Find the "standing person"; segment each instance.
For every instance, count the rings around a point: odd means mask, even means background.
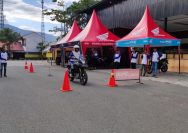
[[[96,69],[96,67],[97,67],[99,63],[98,64],[99,60],[99,55],[97,50],[96,48],[93,52],[92,58],[93,62],[93,68]]]
[[[92,60],[91,62],[92,58],[91,59],[92,55],[92,50],[88,48],[86,51],[86,60],[89,67],[89,68],[92,67]]]
[[[146,67],[148,60],[148,53],[147,55],[146,50],[144,50],[142,55],[141,58],[142,59],[141,64],[142,64],[141,71],[141,75],[144,76],[145,76],[146,72]]]
[[[132,69],[136,69],[137,60],[138,58],[138,54],[135,50],[135,48],[132,49],[131,60],[131,67]]]
[[[161,56],[159,52],[158,52],[156,48],[154,48],[154,51],[152,55],[152,65],[153,77],[156,77],[157,75],[158,63]]]
[[[118,49],[117,49],[114,55],[114,67],[115,69],[119,69],[121,58],[120,50]]]
[[[3,47],[3,49],[1,53],[1,78],[4,70],[4,77],[7,77],[6,71],[7,65],[8,54],[7,53]]]

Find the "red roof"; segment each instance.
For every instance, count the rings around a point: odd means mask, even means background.
[[[24,49],[21,43],[20,42],[16,42],[10,45],[10,51],[15,51],[13,52],[19,51],[20,52],[24,52]],[[0,42],[0,48],[4,47],[2,46],[6,44],[2,42]]]
[[[97,16],[95,10],[94,10],[92,14],[91,18],[88,23],[84,30],[77,35],[76,37],[71,40],[71,42],[79,41],[83,43],[85,42],[88,43],[102,43],[99,45],[106,45],[103,43],[108,42],[114,42],[119,39],[119,38],[108,30],[102,23]]]
[[[76,21],[74,20],[73,24],[70,30],[66,36],[56,43],[56,44],[60,44],[67,43],[68,42],[81,32],[81,30]]]
[[[17,42],[14,43],[10,45],[10,50],[16,52],[16,51],[19,52],[24,52],[24,49],[21,43]]]
[[[167,33],[156,24],[152,18],[149,11],[148,6],[146,6],[145,12],[141,20],[137,26],[126,36],[120,40],[118,41],[128,40],[132,40],[146,38],[150,38],[167,39],[176,39],[176,38],[172,36]]]

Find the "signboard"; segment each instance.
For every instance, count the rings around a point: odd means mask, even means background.
[[[52,58],[52,53],[51,52],[47,52],[46,55],[47,58]]]
[[[115,70],[115,78],[118,82],[118,80],[120,81],[123,80],[121,81],[126,80],[139,80],[140,83],[140,69],[117,69],[119,70]]]

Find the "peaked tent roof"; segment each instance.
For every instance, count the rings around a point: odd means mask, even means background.
[[[76,21],[75,19],[73,23],[73,24],[70,30],[65,37],[64,37],[59,41],[55,44],[57,45],[62,44],[64,43],[67,43],[68,42],[81,32],[81,30]]]
[[[147,5],[145,11],[145,12],[141,20],[137,26],[126,36],[118,41],[116,44],[117,46],[122,47],[134,47],[141,46],[149,44],[152,46],[179,46],[180,44],[180,40],[172,36],[167,33],[156,24],[151,16]]]
[[[77,41],[91,43],[105,43],[114,42],[119,39],[119,38],[108,30],[102,23],[97,16],[95,10],[94,10],[92,14],[91,18],[83,31],[79,33],[76,37],[71,40],[71,42],[75,42]],[[100,44],[103,45],[105,44]]]

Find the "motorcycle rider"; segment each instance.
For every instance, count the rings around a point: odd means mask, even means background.
[[[75,62],[78,60],[79,60],[80,56],[81,56],[80,51],[80,47],[78,45],[74,45],[73,49],[74,47],[74,50],[70,53],[69,57],[69,61],[71,68],[71,75],[69,76],[73,77],[74,73]]]

